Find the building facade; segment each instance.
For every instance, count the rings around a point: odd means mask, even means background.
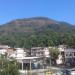
[[[75,63],[75,49],[71,48],[68,47],[64,45],[60,45],[58,48],[60,53],[59,55],[61,56],[60,62],[62,59],[62,61],[61,65],[62,63],[69,66],[70,65],[74,65]]]
[[[31,56],[44,57],[49,57],[49,48],[47,47],[34,47],[32,48],[31,49]]]

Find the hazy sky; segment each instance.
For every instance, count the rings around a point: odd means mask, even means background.
[[[48,17],[52,19],[54,19],[60,21],[64,21],[68,22],[72,24],[75,24],[75,0],[0,0],[0,24],[2,24],[14,19],[21,18],[26,18],[40,16]]]

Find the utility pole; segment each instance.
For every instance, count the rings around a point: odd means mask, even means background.
[[[32,70],[31,63],[31,58],[30,61],[30,75],[32,75],[31,70]]]
[[[50,68],[51,66],[51,55],[50,57]]]

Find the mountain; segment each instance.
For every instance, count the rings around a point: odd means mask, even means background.
[[[61,39],[67,35],[66,37],[71,36],[75,37],[73,36],[75,36],[74,32],[75,34],[75,26],[70,24],[66,22],[62,22],[47,18],[48,17],[33,17],[31,18],[27,18],[14,20],[10,22],[0,26],[0,43],[3,44],[7,44],[13,46],[19,46],[24,47],[22,46],[26,47],[26,45],[31,47],[32,46],[46,46],[53,45],[57,45],[61,43],[61,44],[67,42],[63,40],[61,42],[60,38]],[[63,41],[65,42],[62,42]]]
[[[3,25],[2,24],[1,31],[10,32],[8,31],[13,32],[28,32],[26,33],[31,32],[35,30],[38,29],[47,25],[50,25],[56,22],[54,21],[44,17],[33,17],[35,18],[22,19],[15,20]]]
[[[17,33],[15,32],[19,33],[23,32],[22,33],[24,32],[29,33],[38,31],[42,31],[48,28],[49,28],[55,31],[62,31],[63,33],[64,28],[66,32],[67,31],[75,30],[75,26],[73,26],[65,22],[60,22],[50,19],[46,17],[32,17],[34,18],[20,19],[14,20],[10,22],[3,25],[1,25],[0,30],[0,32],[8,33]],[[4,33],[2,33],[2,34],[3,34]]]

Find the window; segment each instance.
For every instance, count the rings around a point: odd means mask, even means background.
[[[74,51],[74,55],[75,57],[75,53]]]
[[[72,53],[68,54],[71,56],[72,56]]]
[[[65,55],[68,56],[68,54]]]

